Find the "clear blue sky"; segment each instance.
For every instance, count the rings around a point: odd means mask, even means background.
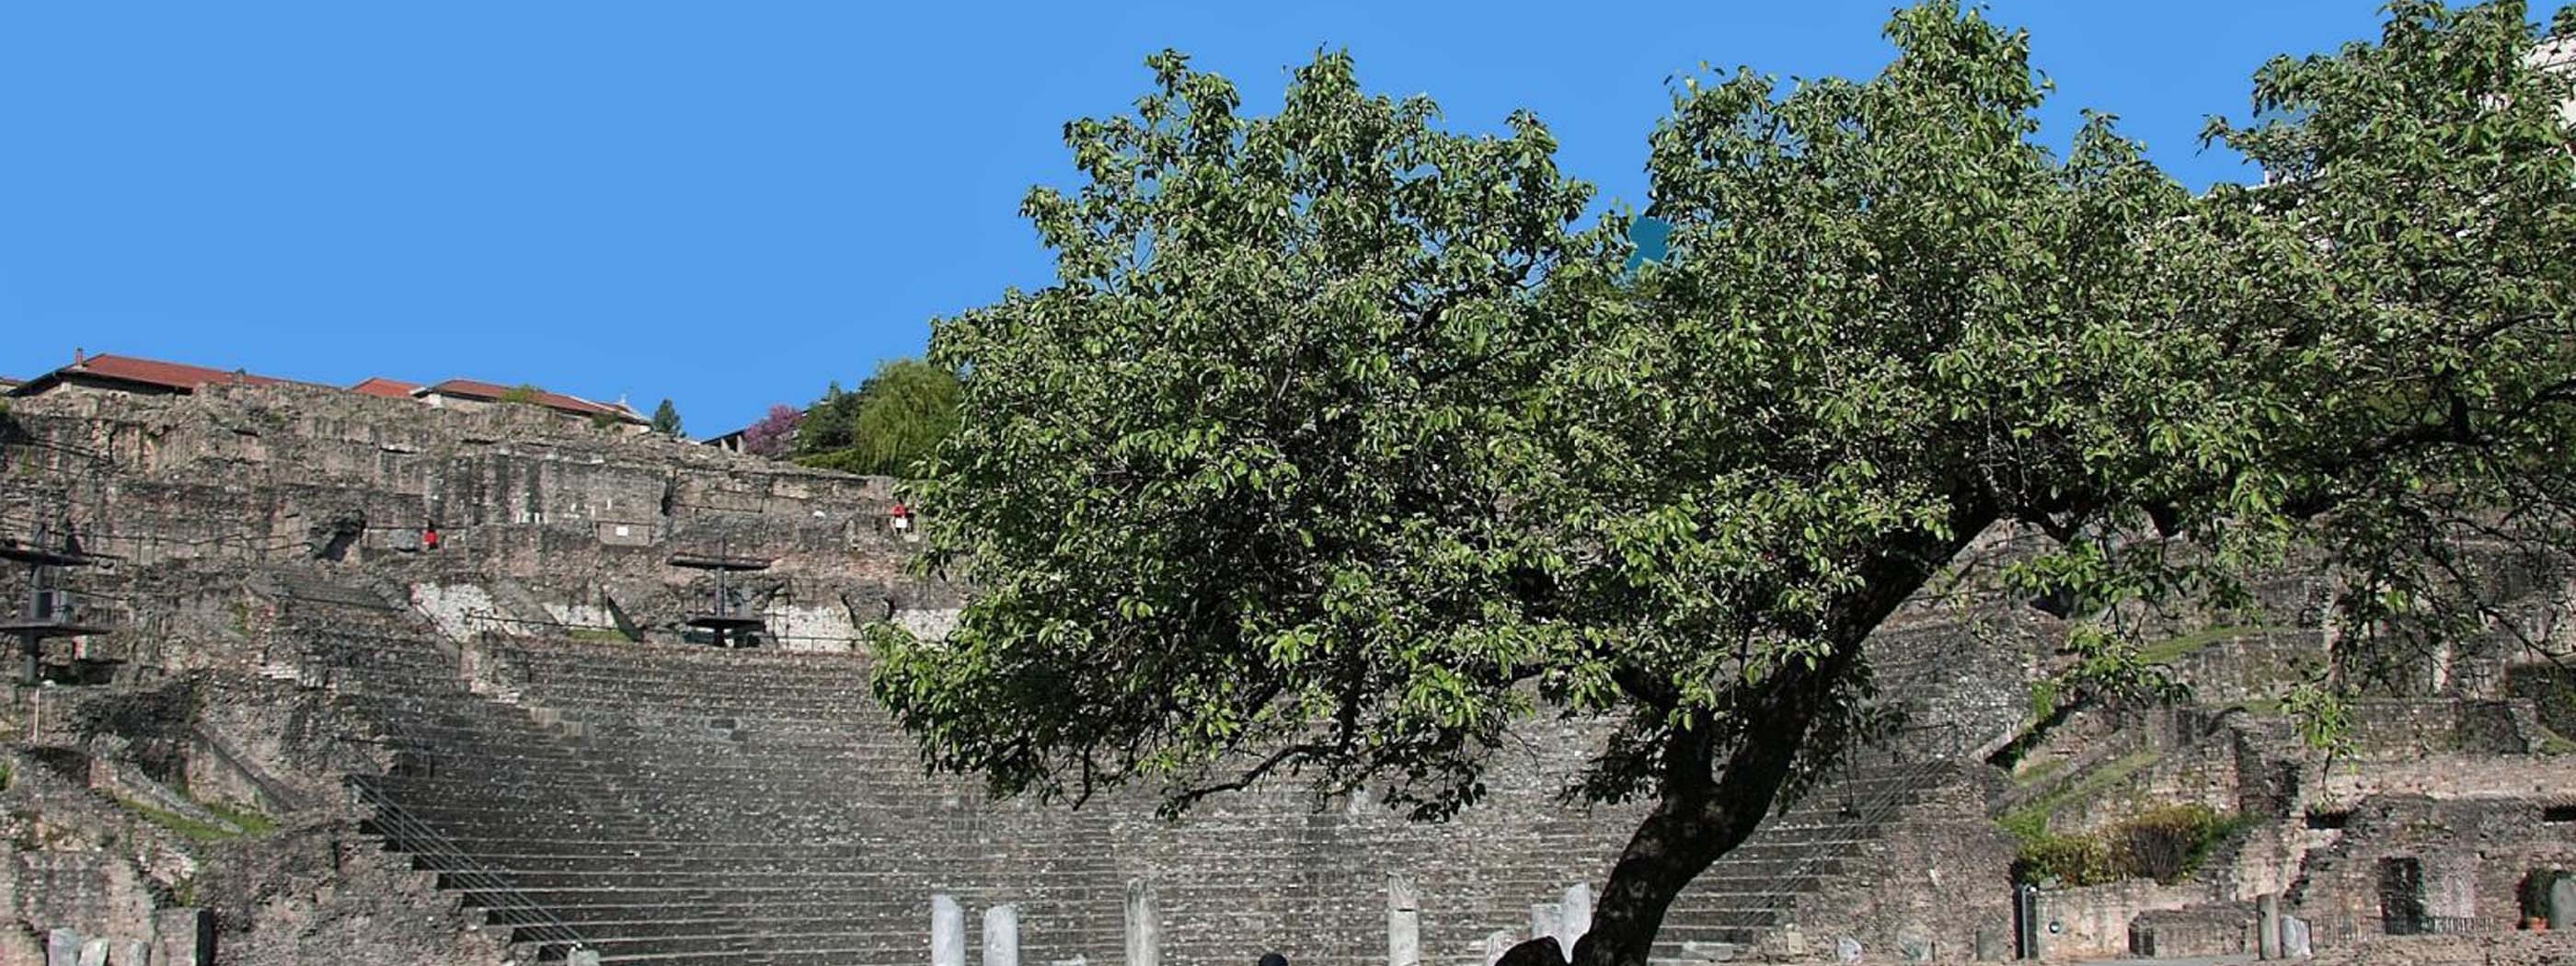
[[[835,378],[852,387],[881,359],[920,352],[933,318],[994,300],[1006,285],[1043,285],[1051,268],[1015,208],[1030,184],[1070,180],[1059,128],[1070,117],[1124,110],[1149,84],[1142,57],[1170,45],[1242,84],[1251,110],[1272,111],[1287,70],[1323,46],[1348,47],[1374,90],[1433,95],[1454,127],[1492,130],[1510,109],[1532,107],[1561,137],[1564,165],[1616,200],[1642,205],[1644,136],[1668,106],[1666,78],[1703,61],[1795,76],[1872,73],[1890,53],[1878,34],[1890,0],[1723,0],[1645,5],[1489,2],[1281,4],[885,4],[854,2],[242,3],[19,2],[0,7],[0,374],[27,377],[68,361],[76,346],[343,384],[374,374],[423,381],[461,375],[649,405],[672,396],[697,436],[739,427],[772,402],[805,402]],[[2083,105],[2116,112],[2163,164],[2192,185],[2245,176],[2233,158],[2200,152],[2196,137],[2207,113],[2244,113],[2250,72],[2272,53],[2311,52],[2376,33],[2376,0],[2007,0],[1994,16],[2033,29],[2038,65],[2057,81],[2052,138]]]

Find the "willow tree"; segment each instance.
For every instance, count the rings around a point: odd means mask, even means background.
[[[2308,546],[2343,579],[2353,641],[2390,627],[2440,634],[2479,614],[2445,570],[2464,530],[2565,548],[2576,388],[2566,84],[2530,67],[2534,36],[2517,5],[2397,4],[2382,42],[2268,67],[2256,78],[2256,120],[2212,131],[2275,174],[2273,186],[2190,196],[2093,115],[2061,158],[2040,145],[2028,37],[1936,1],[1897,13],[1887,29],[1898,56],[1875,78],[1782,85],[1754,73],[1683,84],[1649,144],[1654,214],[1673,225],[1666,262],[1627,272],[1617,223],[1573,231],[1588,192],[1556,172],[1545,130],[1524,116],[1497,139],[1440,133],[1427,104],[1362,96],[1340,56],[1301,70],[1277,116],[1242,118],[1232,88],[1166,54],[1137,113],[1067,129],[1086,184],[1073,195],[1036,191],[1026,209],[1058,256],[1059,282],[937,326],[934,361],[965,374],[959,430],[918,492],[936,565],[976,586],[953,635],[933,645],[886,633],[876,689],[939,767],[987,774],[997,792],[1077,801],[1107,784],[1154,782],[1178,809],[1209,792],[1291,774],[1438,818],[1477,800],[1481,770],[1511,725],[1540,714],[1612,721],[1576,791],[1651,806],[1609,873],[1577,963],[1643,964],[1667,906],[1690,880],[1879,729],[1864,639],[1981,531],[2011,523],[2052,538],[2011,572],[2020,587],[2072,603],[2070,688],[2119,689],[2142,677],[2130,616],[2147,607],[2241,599],[2248,579]]]

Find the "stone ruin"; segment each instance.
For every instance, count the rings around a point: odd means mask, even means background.
[[[964,964],[1251,962],[1274,948],[1298,964],[1486,964],[1520,936],[1576,936],[1636,810],[1562,804],[1557,795],[1595,736],[1583,722],[1540,721],[1493,761],[1488,800],[1450,824],[1411,824],[1363,799],[1318,801],[1291,786],[1229,794],[1167,822],[1141,794],[1116,793],[1078,810],[989,801],[974,782],[924,775],[916,749],[869,697],[861,627],[886,620],[936,635],[954,615],[958,589],[907,574],[888,481],[797,468],[664,439],[595,433],[503,407],[469,414],[293,385],[149,398],[87,393],[15,399],[0,426],[0,536],[64,521],[105,564],[70,576],[84,606],[114,632],[51,642],[39,686],[15,685],[1,717],[8,777],[0,793],[0,963],[307,963]],[[1786,811],[1692,885],[1670,915],[1655,961],[1975,959],[2266,950],[2292,934],[2322,954],[2406,932],[2505,935],[2529,924],[2576,865],[2576,722],[2566,674],[2499,645],[2447,653],[2437,672],[2364,705],[2354,751],[2332,761],[2303,748],[2270,698],[2324,650],[2317,581],[2289,574],[2267,589],[2259,621],[2178,635],[2154,651],[2198,686],[2179,705],[2087,710],[2034,740],[2032,683],[2061,660],[2054,619],[1977,581],[2020,537],[1996,532],[1870,642],[1884,692],[1909,710],[1909,729]],[[2199,802],[2242,827],[2174,879],[2017,888],[2014,821],[2060,836],[2099,831],[2166,802]],[[712,606],[760,615],[749,648],[711,648],[689,623]],[[760,560],[716,595],[715,573],[670,564],[711,554]]]

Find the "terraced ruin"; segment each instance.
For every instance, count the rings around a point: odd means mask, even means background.
[[[859,627],[888,619],[936,634],[960,590],[906,574],[887,482],[789,467],[656,438],[600,435],[508,412],[456,413],[289,385],[150,399],[78,394],[15,401],[0,451],[11,481],[0,511],[11,533],[63,519],[102,565],[74,576],[84,609],[113,632],[50,644],[43,686],[12,689],[0,962],[40,962],[56,930],[186,963],[585,961],[672,964],[911,963],[929,955],[935,894],[953,897],[968,921],[1013,906],[1020,962],[1129,963],[1141,897],[1166,962],[1249,962],[1268,949],[1323,966],[1385,962],[1391,915],[1411,915],[1425,963],[1483,964],[1493,933],[1523,935],[1574,886],[1600,881],[1635,814],[1558,800],[1596,723],[1542,721],[1495,758],[1489,799],[1454,823],[1414,824],[1365,800],[1314,801],[1290,785],[1218,797],[1168,822],[1144,791],[1112,794],[1075,809],[988,800],[974,783],[924,775],[913,745],[869,698]],[[1904,611],[1871,644],[1887,695],[1912,707],[1910,730],[1780,816],[1691,887],[1666,926],[1656,959],[1675,965],[1758,955],[1829,956],[1846,940],[1889,959],[2014,951],[2016,829],[2063,837],[2117,826],[2149,803],[2202,802],[2244,820],[2233,836],[2176,882],[2063,883],[2034,894],[2054,955],[2240,948],[2256,895],[2283,895],[2331,941],[2411,927],[2512,930],[2532,875],[2576,863],[2558,680],[2496,648],[2455,653],[2445,676],[2366,708],[2359,747],[2339,763],[2308,755],[2264,696],[2322,646],[2311,582],[2291,575],[2267,590],[2266,627],[2176,637],[2161,655],[2204,685],[2181,707],[2108,708],[2074,717],[2002,768],[1991,762],[2035,717],[2030,682],[2055,654],[2048,616],[1980,589],[1978,559],[1962,559],[1959,577]],[[699,644],[687,622],[715,599],[714,575],[671,565],[691,554],[754,557],[767,566],[728,585],[767,625],[757,648]],[[2387,861],[2419,858],[2420,922],[2394,922],[2375,893]],[[2462,839],[2424,840],[2467,801],[2488,816]],[[2000,532],[1970,557],[2012,552]]]

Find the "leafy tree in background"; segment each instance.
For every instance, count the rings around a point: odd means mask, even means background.
[[[808,411],[797,440],[796,457],[802,463],[856,473],[910,477],[955,428],[959,383],[953,372],[922,360],[906,358],[887,361],[855,393],[843,392],[836,382]]]
[[[763,418],[745,428],[742,445],[744,453],[771,458],[783,458],[788,454],[796,436],[803,415],[798,409],[782,404],[773,404]]]
[[[2212,130],[2279,180],[2193,198],[2093,116],[2062,160],[2038,145],[2028,38],[1942,0],[1899,11],[1887,27],[1899,57],[1876,78],[1780,85],[1753,73],[1683,85],[1650,142],[1655,214],[1673,223],[1670,263],[1626,273],[1616,224],[1570,233],[1590,191],[1557,173],[1546,129],[1521,115],[1496,139],[1442,133],[1427,102],[1364,96],[1342,55],[1300,69],[1278,115],[1242,117],[1233,86],[1166,52],[1136,113],[1067,127],[1083,188],[1033,192],[1024,208],[1058,258],[1059,283],[938,324],[931,361],[964,375],[959,428],[916,493],[935,565],[977,588],[950,637],[932,646],[880,627],[877,692],[940,768],[984,773],[997,792],[1080,801],[1101,786],[1148,781],[1182,809],[1205,794],[1292,775],[1438,817],[1473,803],[1506,728],[1543,713],[1613,722],[1578,791],[1653,805],[1610,872],[1576,962],[1642,964],[1673,896],[1773,810],[1890,723],[1873,708],[1865,638],[1981,531],[2008,524],[2045,534],[2049,548],[2010,567],[2017,587],[2070,604],[2068,693],[2115,693],[2152,684],[2135,636],[2141,609],[2244,601],[2247,581],[2305,546],[2350,592],[2339,653],[2351,659],[2497,617],[2454,548],[2469,535],[2560,566],[2576,540],[2568,456],[2576,429],[2576,187],[2559,79],[2529,66],[2535,37],[2519,4],[2396,3],[2382,40],[2258,73],[2255,122]],[[2356,674],[2318,682],[2325,701],[2363,682]]]
[[[682,420],[672,400],[665,397],[655,409],[650,420],[650,428],[654,432],[673,437],[680,437],[683,433]]]

